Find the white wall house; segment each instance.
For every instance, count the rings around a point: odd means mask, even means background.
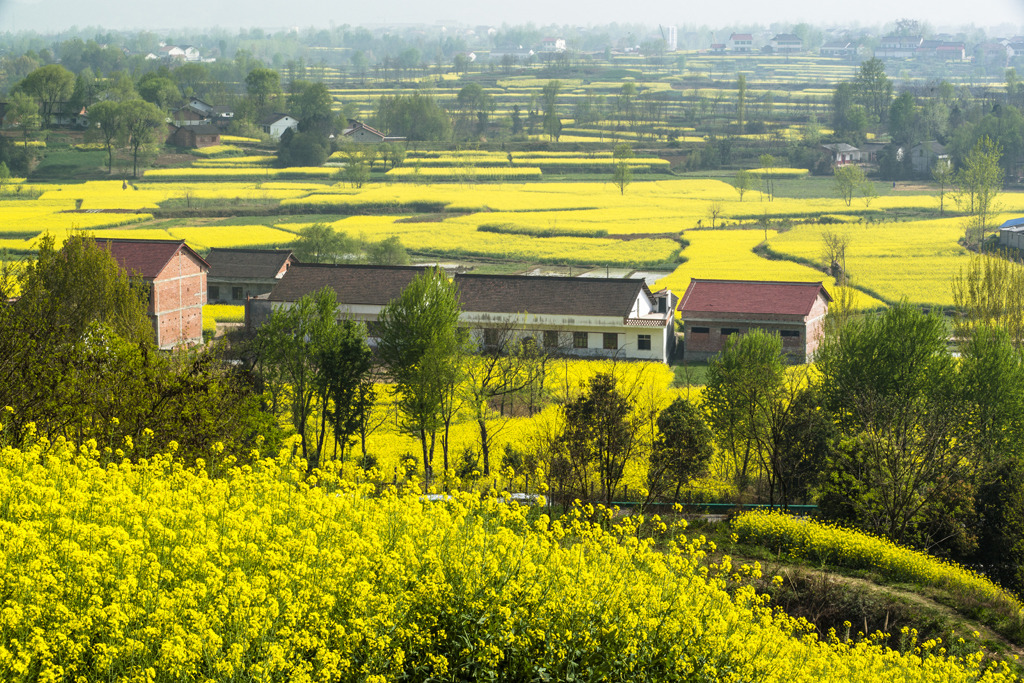
[[[533,338],[539,347],[561,355],[630,359],[668,362],[675,346],[674,317],[675,299],[669,289],[652,293],[643,279],[618,279],[457,274],[454,279],[460,293],[463,311],[459,322],[472,330],[483,348],[494,344],[497,334]],[[374,326],[383,307],[400,294],[423,269],[419,267],[293,264],[269,294],[246,302],[246,326],[257,329],[274,310],[291,305],[301,297],[329,286],[337,293],[339,318],[367,322],[373,344]]]
[[[623,279],[457,274],[454,281],[459,287],[463,310],[460,319],[465,326],[478,330],[486,348],[489,330],[496,332],[513,327],[521,337],[532,337],[538,346],[552,353],[575,356],[618,358],[667,362],[674,347],[674,298],[668,289],[653,294],[642,279]]]
[[[290,129],[296,130],[300,121],[286,114],[276,113],[267,116],[260,120],[260,126],[261,130],[276,139],[280,139],[286,130]]]

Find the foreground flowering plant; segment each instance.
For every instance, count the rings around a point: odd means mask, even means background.
[[[540,506],[520,507],[504,495],[454,494],[433,502],[419,494],[416,482],[406,490],[380,490],[341,481],[333,464],[307,478],[288,447],[276,458],[210,475],[201,459],[191,471],[174,462],[176,444],[154,455],[145,439],[123,445],[124,462],[103,467],[95,444],[39,441],[0,451],[0,679],[12,681],[179,680],[384,681],[398,680],[807,681],[834,680],[942,681],[1011,680],[1005,668],[984,670],[980,655],[946,659],[935,641],[902,655],[870,642],[818,641],[804,623],[774,612],[742,579],[758,567],[733,569],[728,559],[709,567],[703,538],[685,537],[683,527],[632,516],[613,526],[612,511],[582,506],[552,521]]]

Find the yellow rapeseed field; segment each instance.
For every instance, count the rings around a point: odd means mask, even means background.
[[[124,443],[125,461],[103,466],[95,444],[38,441],[0,451],[0,615],[0,675],[6,680],[132,681],[211,680],[367,681],[498,678],[565,680],[582,670],[607,681],[887,681],[998,682],[1015,680],[1004,665],[986,667],[981,654],[946,658],[938,641],[928,641],[902,655],[871,641],[818,640],[806,623],[773,611],[742,578],[759,574],[759,567],[734,567],[728,557],[709,567],[705,539],[687,537],[685,528],[635,516],[609,528],[589,520],[611,517],[611,511],[586,507],[558,520],[494,496],[456,494],[441,502],[427,502],[414,490],[381,489],[342,481],[331,462],[308,479],[286,449],[272,459],[261,458],[211,477],[202,466],[186,471],[173,461],[174,443],[155,453],[153,443]]]

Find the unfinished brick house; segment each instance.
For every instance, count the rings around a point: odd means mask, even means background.
[[[97,242],[108,251],[123,269],[142,278],[149,285],[149,304],[148,313],[153,323],[156,342],[162,350],[202,343],[202,308],[207,300],[207,275],[210,267],[205,260],[182,240],[169,240],[101,239]]]
[[[812,360],[820,340],[825,316],[832,298],[820,282],[757,281],[692,279],[678,307],[684,322],[684,361],[704,361],[721,352],[730,336],[758,328],[781,335],[783,350],[793,362],[802,363]]]

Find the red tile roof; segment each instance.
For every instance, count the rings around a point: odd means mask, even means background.
[[[145,279],[154,279],[178,252],[183,249],[189,252],[200,262],[209,269],[209,264],[182,240],[104,239],[100,236],[96,241],[101,248],[107,249],[122,268],[128,271],[137,273]]]
[[[808,315],[820,293],[828,301],[833,300],[820,282],[752,281],[730,280],[693,279],[686,291],[678,308],[685,320],[687,313],[725,313],[748,314]]]

